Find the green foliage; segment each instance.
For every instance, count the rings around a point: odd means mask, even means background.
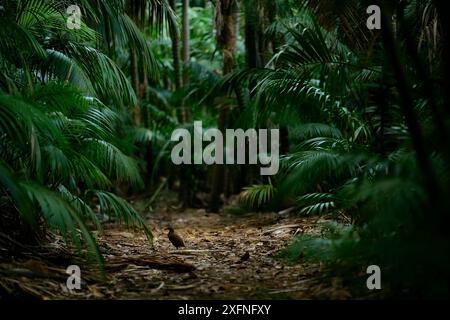
[[[335,195],[330,193],[312,193],[306,194],[301,196],[297,198],[297,204],[301,209],[300,213],[308,215],[318,215],[329,212],[334,209],[336,205],[335,200]]]
[[[245,187],[243,191],[239,195],[239,202],[248,207],[249,208],[260,209],[267,205],[273,199],[276,192],[276,188],[275,188],[270,181],[269,184],[264,184],[254,185],[249,187]]]
[[[68,242],[72,242],[80,250],[85,243],[92,258],[102,266],[103,260],[96,242],[91,233],[92,227],[101,228],[97,214],[111,215],[126,224],[134,223],[142,228],[151,242],[152,238],[151,231],[137,212],[124,200],[108,191],[113,185],[124,184],[137,189],[144,185],[137,165],[123,139],[124,113],[128,107],[136,104],[136,97],[127,77],[111,56],[111,50],[104,54],[102,42],[109,38],[100,38],[99,27],[114,26],[101,34],[111,36],[110,31],[114,29],[114,46],[129,46],[137,50],[143,66],[152,77],[157,75],[157,65],[144,36],[133,21],[125,13],[125,2],[99,1],[97,6],[93,6],[87,1],[81,1],[85,18],[79,30],[66,28],[66,6],[59,1],[45,0],[8,1],[0,15],[0,135],[0,193],[8,197],[2,197],[2,204],[10,214],[17,214],[36,232],[42,224],[61,233]],[[173,15],[166,2],[157,0],[147,2],[155,25],[171,23]],[[143,133],[136,130],[136,141],[149,141],[148,132]],[[110,49],[111,43],[104,44]]]
[[[397,8],[407,19],[398,22],[399,33],[395,36],[401,49],[394,53],[386,39],[377,39],[376,33],[368,34],[359,20],[365,21],[355,8],[364,8],[364,4],[351,1],[345,2],[332,1],[320,2],[302,1],[294,3],[293,12],[276,20],[267,30],[268,37],[283,37],[283,43],[263,70],[239,70],[221,80],[211,91],[226,90],[231,94],[238,86],[244,91],[250,89],[253,94],[246,106],[251,116],[243,112],[241,119],[256,119],[256,125],[276,124],[288,130],[289,151],[281,158],[281,170],[276,178],[274,188],[278,190],[270,205],[279,210],[287,203],[296,204],[299,213],[304,215],[332,213],[343,214],[351,219],[353,226],[334,233],[325,233],[320,236],[304,236],[285,251],[285,255],[296,258],[303,256],[332,264],[332,269],[343,267],[349,273],[375,263],[386,269],[388,284],[397,289],[403,285],[422,295],[448,295],[448,286],[436,284],[433,288],[424,281],[418,280],[426,269],[439,269],[446,282],[450,275],[442,270],[449,267],[446,251],[449,241],[441,225],[447,221],[449,180],[448,162],[450,153],[447,144],[440,140],[449,134],[439,118],[449,119],[444,110],[444,95],[438,93],[442,88],[430,89],[428,75],[441,66],[439,58],[431,63],[429,56],[439,57],[439,49],[421,46],[421,39],[430,38],[422,33],[430,30],[414,17],[421,16],[428,22],[433,21],[438,29],[438,15],[431,1],[407,3],[406,8]],[[245,191],[246,199],[256,206],[264,197],[262,191],[266,186],[254,186]],[[402,66],[396,69],[392,62],[391,55],[397,55]],[[407,79],[407,91],[401,91],[401,77]],[[422,38],[411,39],[409,32],[415,29]],[[424,253],[425,245],[432,249],[432,253]],[[405,105],[405,99],[411,99],[411,105]],[[408,127],[416,122],[419,128]],[[432,254],[436,259],[425,260]],[[434,37],[440,37],[435,28]],[[416,52],[416,45],[423,48]],[[411,283],[418,284],[413,289]]]
[[[279,253],[279,257],[287,260],[296,264],[301,258],[308,262],[321,262],[325,261],[330,262],[337,262],[341,257],[340,253],[338,252],[341,245],[357,240],[359,236],[352,226],[340,224],[333,221],[323,221],[320,225],[321,231],[321,235],[304,235],[297,237],[293,243]]]
[[[208,190],[208,170],[203,166],[176,168],[170,162],[171,132],[178,127],[192,129],[191,121],[201,119],[208,128],[218,125],[217,114],[225,128],[281,128],[284,132],[280,173],[268,181],[253,176],[240,194],[234,211],[284,209],[286,205],[296,206],[298,214],[349,217],[351,226],[327,221],[320,235],[303,235],[281,254],[297,262],[300,256],[314,262],[325,261],[338,270],[360,273],[363,265],[380,264],[391,288],[401,292],[404,286],[422,296],[448,296],[449,242],[446,232],[450,175],[449,125],[446,96],[447,75],[437,71],[444,68],[442,17],[439,1],[391,1],[389,5],[396,12],[395,33],[387,25],[383,32],[367,32],[365,11],[370,1],[269,1],[258,1],[259,13],[245,11],[236,30],[235,72],[221,77],[223,58],[216,41],[214,9],[210,2],[203,7],[189,8],[191,60],[184,67],[189,78],[179,87],[175,85],[172,36],[179,33],[179,22],[166,0],[126,1],[80,0],[84,18],[80,30],[66,29],[65,1],[44,0],[8,1],[0,15],[0,191],[8,209],[34,228],[43,222],[80,248],[83,239],[100,264],[101,256],[88,226],[101,227],[97,214],[111,215],[125,224],[137,223],[151,240],[151,232],[133,208],[109,189],[121,183],[137,189],[143,187],[140,165],[146,162],[146,185],[155,182],[157,176],[179,176],[188,183],[190,193]],[[252,41],[250,26],[260,33],[256,50],[266,65],[258,70],[244,68],[245,47]],[[148,76],[148,88],[132,88],[129,77],[135,67],[131,60],[138,63],[140,78]],[[425,281],[425,270],[435,270],[441,281]],[[240,10],[255,10],[252,0],[244,0]],[[131,116],[130,107],[139,107],[141,124],[135,125],[136,109]]]
[[[8,193],[25,221],[35,224],[41,216],[50,227],[60,230],[68,239],[79,245],[77,228],[81,228],[83,237],[95,254],[99,253],[83,220],[89,219],[99,226],[95,215],[89,207],[92,196],[82,195],[83,184],[89,188],[108,188],[113,181],[117,182],[124,181],[137,187],[141,186],[142,182],[134,160],[121,152],[109,139],[113,133],[114,127],[108,120],[114,119],[113,112],[98,102],[94,105],[92,100],[87,100],[71,86],[59,85],[58,95],[48,94],[47,89],[40,88],[34,92],[32,100],[0,94],[0,104],[2,144],[1,153],[2,163],[10,162],[12,167],[2,164],[2,185]],[[125,222],[131,219],[143,227],[150,239],[151,234],[140,216],[120,199],[111,194],[98,192],[94,195],[100,199],[102,213],[115,215]],[[51,91],[57,84],[53,83],[47,87]],[[35,201],[38,206],[31,206]]]

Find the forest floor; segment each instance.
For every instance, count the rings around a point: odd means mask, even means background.
[[[92,266],[84,267],[80,264],[82,281],[81,290],[67,290],[65,266],[52,263],[39,258],[18,259],[12,262],[0,264],[0,289],[16,293],[20,291],[27,296],[49,299],[344,299],[351,298],[351,294],[338,278],[325,277],[321,265],[300,263],[293,264],[278,258],[279,251],[293,241],[296,235],[318,232],[317,217],[282,216],[277,213],[235,215],[206,213],[204,209],[191,209],[180,212],[167,203],[143,214],[154,235],[153,247],[140,229],[126,228],[113,222],[106,223],[104,230],[95,234],[105,259],[106,281],[101,281]],[[166,227],[171,224],[184,240],[186,247],[177,249],[168,240]],[[142,211],[142,202],[136,201],[135,206]],[[11,271],[18,271],[11,276]]]

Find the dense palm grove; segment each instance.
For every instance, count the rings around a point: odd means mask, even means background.
[[[319,237],[301,236],[279,255],[298,263],[300,255],[309,262],[326,261],[330,271],[350,280],[365,275],[366,266],[379,264],[390,296],[448,297],[450,283],[448,194],[450,174],[449,122],[447,61],[448,51],[447,2],[435,0],[384,1],[240,0],[184,1],[166,0],[78,0],[82,18],[80,28],[68,29],[66,10],[73,2],[50,0],[0,0],[0,246],[7,247],[11,238],[26,243],[44,242],[41,235],[49,230],[63,234],[68,244],[87,249],[100,266],[103,260],[91,230],[101,228],[101,216],[111,215],[120,221],[140,225],[151,242],[153,234],[138,212],[124,199],[133,194],[155,195],[165,185],[178,193],[180,207],[206,206],[211,212],[263,212],[289,210],[297,215],[331,216]],[[173,166],[171,159],[171,133],[178,128],[192,129],[195,120],[203,120],[203,127],[232,128],[280,128],[281,168],[274,177],[260,176],[257,166],[242,165],[216,166]],[[383,18],[381,30],[368,30],[366,8],[379,2]]]

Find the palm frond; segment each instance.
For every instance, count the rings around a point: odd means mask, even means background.
[[[137,223],[144,231],[147,238],[151,241],[154,238],[151,231],[143,219],[135,209],[129,204],[124,200],[117,196],[111,193],[105,191],[91,190],[86,191],[86,197],[97,197],[99,201],[100,213],[107,215],[116,217],[120,221],[127,225],[131,222]]]
[[[103,53],[93,48],[77,43],[70,43],[66,49],[66,54],[70,56],[85,73],[89,78],[100,98],[104,101],[111,101],[119,105],[135,105],[136,101],[136,97],[129,81],[120,68],[115,64],[113,60]]]
[[[309,193],[298,197],[296,201],[297,205],[301,208],[300,213],[308,215],[320,215],[328,212],[332,210],[336,207],[336,202],[335,204],[336,196],[331,193]]]
[[[263,184],[255,185],[248,187],[244,188],[244,189],[239,195],[239,201],[250,208],[259,209],[270,202],[273,198],[276,191],[276,188],[270,183],[268,184]]]
[[[21,185],[27,193],[31,200],[36,203],[44,219],[48,225],[56,230],[60,231],[66,240],[70,240],[79,248],[81,248],[81,240],[80,235],[85,241],[89,249],[89,252],[101,267],[103,266],[103,258],[96,242],[83,221],[73,207],[59,195],[41,186],[31,183],[22,183]]]
[[[132,158],[125,155],[114,145],[105,141],[91,138],[83,139],[81,146],[84,151],[85,156],[95,163],[99,164],[100,168],[110,176],[118,180],[123,180],[135,186],[142,186],[143,184],[136,162]]]

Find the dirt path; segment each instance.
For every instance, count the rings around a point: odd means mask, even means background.
[[[114,223],[107,223],[104,231],[96,235],[105,259],[108,278],[106,282],[98,281],[92,268],[81,265],[83,282],[82,289],[69,292],[65,286],[66,275],[65,270],[66,266],[50,266],[41,260],[17,261],[16,265],[8,265],[6,269],[29,270],[33,276],[26,276],[6,284],[17,286],[28,294],[46,299],[305,299],[326,298],[337,299],[348,298],[349,294],[336,279],[321,280],[322,274],[319,266],[300,263],[293,265],[276,257],[279,251],[293,240],[296,234],[315,232],[317,218],[282,217],[278,214],[255,214],[240,216],[221,214],[208,214],[203,210],[190,210],[179,213],[169,207],[146,214],[146,220],[155,236],[153,248],[139,229],[127,229]],[[184,239],[187,248],[176,250],[168,240],[166,228],[170,223]],[[177,265],[187,264],[193,266],[193,271],[181,270],[169,270],[168,264],[173,262]],[[163,266],[155,268],[155,263]],[[43,279],[46,274],[52,277]],[[59,272],[56,278],[54,272]]]
[[[291,242],[296,234],[313,231],[317,218],[281,217],[277,214],[255,214],[243,216],[236,216],[221,214],[208,214],[203,210],[193,210],[181,213],[166,212],[149,214],[147,221],[152,227],[155,237],[153,249],[146,241],[144,236],[127,231],[110,229],[99,238],[102,245],[108,249],[107,261],[116,261],[120,256],[126,261],[127,257],[160,256],[163,261],[171,258],[194,265],[195,270],[191,272],[180,272],[151,269],[145,266],[136,266],[132,264],[112,275],[114,286],[108,286],[99,291],[108,292],[104,298],[183,299],[281,299],[342,298],[349,296],[347,292],[337,286],[330,287],[315,281],[321,273],[319,267],[302,264],[293,265],[276,258],[279,250]],[[166,228],[170,223],[184,239],[187,248],[176,250],[168,240]]]

